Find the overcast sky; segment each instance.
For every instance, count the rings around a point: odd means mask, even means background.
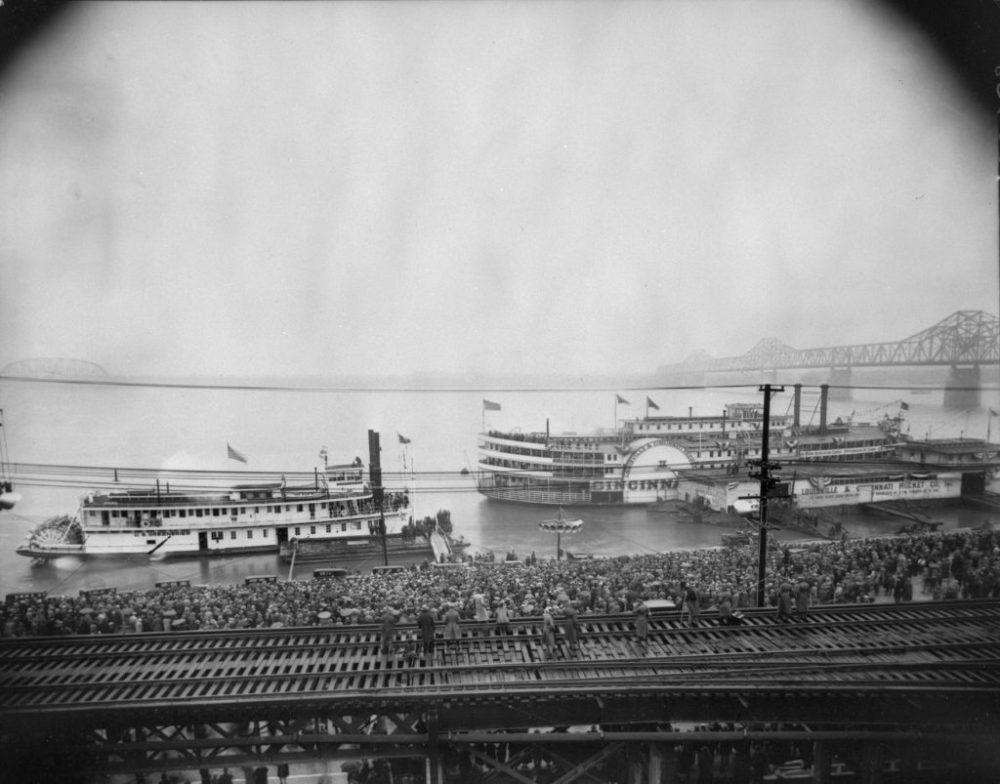
[[[584,2],[135,2],[83,4],[70,10],[1,77],[0,91],[0,364],[33,357],[70,357],[97,362],[116,375],[218,375],[450,371],[644,372],[702,349],[718,357],[744,353],[765,336],[802,348],[902,339],[964,308],[997,312],[996,128],[973,108],[919,33],[859,1]]]

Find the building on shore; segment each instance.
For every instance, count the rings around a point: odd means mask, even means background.
[[[775,496],[788,499],[798,509],[808,509],[899,501],[923,501],[949,499],[988,492],[1000,471],[1000,446],[975,439],[949,439],[929,441],[907,441],[901,444],[896,459],[863,463],[811,462],[804,461],[785,464],[774,475],[778,480]],[[759,481],[748,476],[738,476],[724,469],[704,470],[695,469],[680,472],[678,483],[679,499],[714,511],[749,515],[758,509]]]

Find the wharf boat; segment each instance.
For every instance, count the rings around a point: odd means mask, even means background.
[[[734,475],[751,459],[760,459],[764,424],[762,404],[732,403],[719,415],[651,416],[623,420],[619,427],[586,434],[535,432],[489,430],[478,435],[477,491],[489,498],[507,502],[575,506],[602,505],[647,505],[680,498],[679,481],[685,472],[727,468]],[[794,415],[769,415],[769,460],[841,462],[892,458],[900,442],[901,415],[868,423],[839,418],[827,424],[825,389],[819,426],[800,426],[798,410]]]
[[[49,559],[63,556],[106,557],[223,555],[254,552],[282,552],[293,543],[337,543],[346,548],[355,543],[365,544],[381,537],[381,520],[385,521],[385,535],[391,541],[403,538],[403,528],[410,525],[408,492],[377,489],[367,480],[364,466],[359,458],[350,464],[328,465],[307,484],[290,485],[286,480],[233,485],[228,487],[169,489],[160,487],[159,480],[153,488],[93,491],[81,499],[77,517],[62,515],[49,518],[32,530],[16,553],[36,559]],[[377,502],[376,489],[382,496],[381,510]]]

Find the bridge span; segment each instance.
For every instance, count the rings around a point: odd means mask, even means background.
[[[707,377],[722,374],[742,376],[749,375],[762,382],[776,382],[778,371],[819,369],[827,373],[826,381],[834,388],[850,388],[853,370],[865,368],[875,368],[896,370],[940,367],[946,370],[944,382],[946,406],[967,407],[979,405],[979,388],[984,367],[994,372],[1000,364],[1000,320],[994,315],[981,311],[956,311],[936,324],[901,340],[818,348],[798,349],[774,338],[762,339],[744,355],[716,358],[703,353],[692,355],[679,364],[660,366],[658,375],[705,384]]]
[[[378,627],[357,625],[215,632],[0,639],[0,770],[36,781],[44,759],[46,782],[70,772],[89,782],[111,774],[152,775],[165,771],[200,770],[205,781],[222,769],[364,758],[394,761],[397,782],[536,781],[540,771],[558,782],[681,782],[686,749],[721,745],[740,756],[763,744],[794,743],[812,756],[812,780],[870,782],[889,781],[897,759],[909,781],[997,780],[1000,766],[1000,600],[821,606],[783,622],[770,610],[747,610],[742,625],[722,627],[711,617],[689,627],[674,610],[652,616],[648,641],[637,640],[632,615],[581,616],[580,649],[571,652],[563,635],[553,656],[546,655],[540,618],[518,618],[504,635],[490,624],[464,624],[462,639],[424,659],[405,639],[416,638],[415,627],[399,627],[396,652],[380,655]],[[685,731],[694,722],[712,731]]]

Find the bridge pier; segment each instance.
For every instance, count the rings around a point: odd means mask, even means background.
[[[813,784],[830,784],[832,776],[832,757],[828,743],[821,741],[817,741],[812,744],[813,762],[813,771],[812,780]]]
[[[677,754],[673,748],[661,743],[650,743],[649,756],[649,774],[648,778],[649,784],[677,784],[678,775],[677,766]]]
[[[428,741],[425,762],[425,779],[428,784],[442,784],[444,780],[444,772],[442,764],[439,737],[439,717],[437,711],[431,711],[427,712],[426,723]]]
[[[952,365],[949,371],[945,384],[943,404],[945,408],[966,409],[977,408],[981,405],[980,390],[981,374],[979,366],[963,367]]]
[[[882,767],[884,752],[882,744],[870,741],[863,744],[862,748],[861,765],[861,784],[882,784],[883,778],[882,771]]]
[[[851,387],[852,379],[852,367],[832,367],[829,372],[828,383],[830,390],[830,399],[838,401],[848,401],[852,400],[852,391]]]

